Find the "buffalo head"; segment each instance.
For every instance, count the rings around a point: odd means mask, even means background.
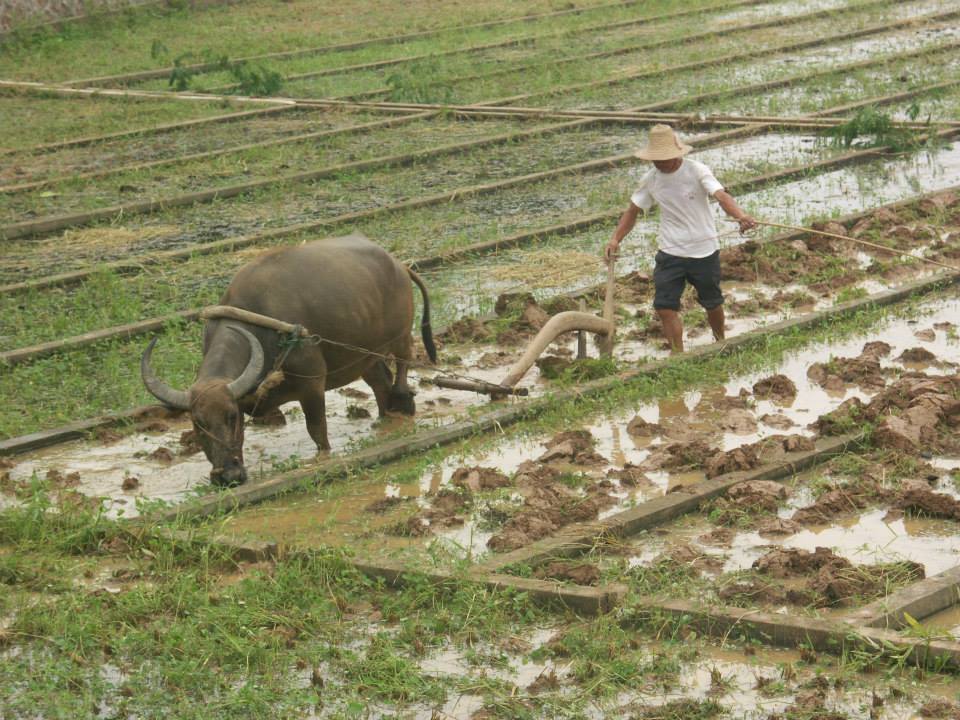
[[[243,327],[226,326],[245,337],[250,346],[250,355],[245,369],[233,380],[200,377],[187,391],[174,389],[157,378],[150,364],[150,357],[158,338],[152,339],[141,357],[141,377],[148,391],[166,405],[190,412],[196,438],[212,466],[210,479],[213,484],[226,487],[242,484],[247,476],[243,461],[244,415],[238,401],[255,388],[264,365],[264,351],[258,339]]]

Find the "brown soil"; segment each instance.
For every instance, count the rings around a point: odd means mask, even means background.
[[[719,547],[730,547],[736,534],[734,530],[724,527],[718,527],[696,538],[701,544]]]
[[[348,405],[346,408],[346,417],[350,419],[363,419],[371,417],[371,413],[366,408],[356,405]]]
[[[547,463],[554,462],[561,462],[579,465],[586,465],[607,464],[607,460],[595,452],[594,448],[595,440],[586,429],[560,432],[543,445],[548,449],[538,458],[539,462]]]
[[[936,362],[937,358],[933,353],[926,349],[921,347],[915,347],[904,351],[897,359],[903,362],[918,363],[926,363],[928,364]]]
[[[528,685],[526,689],[529,694],[535,695],[545,691],[552,691],[557,690],[560,686],[560,681],[554,670],[551,668],[541,673],[533,682]]]
[[[123,434],[112,428],[106,427],[99,427],[94,432],[94,436],[102,445],[109,445],[119,440],[124,437]]]
[[[646,422],[641,416],[637,415],[627,423],[626,430],[629,435],[636,437],[651,437],[663,434],[663,428],[659,424]]]
[[[835,487],[822,494],[813,504],[797,510],[792,517],[793,522],[803,525],[827,523],[837,517],[855,512],[883,497],[885,492],[873,479],[861,479],[856,484],[840,487]]]
[[[788,417],[780,413],[775,414],[765,414],[760,417],[760,421],[765,424],[776,429],[783,430],[789,429],[795,426],[795,423]]]
[[[794,534],[800,530],[800,525],[791,519],[786,519],[778,517],[772,517],[760,521],[757,527],[758,534],[763,537],[781,537]]]
[[[140,487],[140,481],[138,477],[128,475],[124,477],[122,482],[121,487],[123,491],[132,491]]]
[[[775,548],[754,562],[753,568],[763,575],[779,579],[803,579],[803,589],[814,597],[814,603],[821,606],[845,604],[856,598],[868,598],[884,592],[891,578],[915,580],[923,579],[925,575],[922,565],[908,561],[888,564],[866,565],[855,567],[848,561],[827,548],[819,547],[812,553],[803,549],[789,548]]]
[[[555,355],[548,355],[538,358],[535,362],[542,376],[548,379],[558,379],[563,373],[563,372],[573,365],[573,360]]]
[[[781,374],[777,374],[759,381],[753,385],[753,392],[756,397],[762,399],[770,399],[778,405],[791,405],[795,398],[797,393],[796,386],[791,379],[786,376]]]
[[[521,465],[514,477],[514,483],[524,496],[524,505],[488,542],[488,547],[497,552],[509,551],[529,544],[552,533],[568,524],[596,519],[601,509],[616,502],[602,487],[592,487],[584,497],[558,481],[560,473],[552,467],[528,461]]]
[[[750,434],[756,431],[757,427],[757,422],[755,416],[751,411],[744,409],[731,409],[722,416],[720,420],[720,425],[722,429],[737,434]]]
[[[550,563],[537,569],[535,576],[542,579],[552,579],[571,582],[580,585],[598,585],[600,578],[600,571],[594,564],[560,561]]]
[[[136,426],[137,431],[148,433],[158,433],[167,432],[169,429],[169,425],[161,420],[152,419],[138,423]]]
[[[174,462],[174,453],[168,448],[164,446],[160,446],[147,455],[151,459],[164,464],[168,464]]]
[[[389,511],[401,504],[412,499],[411,497],[392,496],[382,498],[367,505],[363,508],[363,512],[374,514],[381,514]]]
[[[808,368],[807,375],[812,381],[828,390],[843,389],[843,383],[853,383],[868,391],[873,391],[881,389],[885,386],[886,382],[879,360],[879,356],[876,350],[867,351],[867,347],[859,356],[852,358],[835,358],[828,363],[815,363]]]
[[[650,485],[651,481],[647,476],[642,468],[633,464],[628,462],[622,469],[612,469],[607,472],[607,478],[617,479],[623,487],[635,487],[641,485]]]
[[[503,473],[496,469],[477,466],[468,468],[458,468],[453,474],[450,481],[452,485],[474,492],[497,489],[511,485],[511,479]]]
[[[697,570],[718,574],[722,571],[725,560],[723,556],[707,554],[689,544],[680,544],[671,547],[654,560],[654,565],[667,564],[674,566],[680,565],[692,567]]]
[[[745,445],[725,452],[717,452],[708,459],[703,465],[707,478],[711,478],[733,472],[747,471],[761,463],[757,451],[756,444]]]
[[[691,467],[702,467],[705,463],[716,451],[709,447],[702,439],[684,443],[674,443],[666,447],[667,458],[661,466],[669,469]]]
[[[932,328],[928,328],[917,331],[913,335],[918,339],[922,341],[929,342],[935,341],[936,337],[936,331]]]
[[[728,490],[727,499],[734,503],[737,507],[755,512],[759,511],[776,512],[781,502],[786,499],[788,494],[786,488],[781,484],[773,481],[755,480],[737,484]]]
[[[908,512],[917,513],[932,517],[960,520],[960,502],[949,495],[934,492],[924,481],[904,481],[894,504],[895,508]]]
[[[851,431],[852,426],[862,421],[865,413],[865,405],[858,397],[850,397],[834,410],[821,416],[809,426],[823,436],[830,436],[841,435]]]
[[[955,720],[960,720],[960,705],[945,699],[934,699],[921,706],[918,711],[919,716],[923,718]]]
[[[61,470],[51,469],[46,473],[46,479],[55,487],[60,489],[76,487],[80,483],[81,477],[79,472],[72,472],[64,474]]]
[[[493,334],[489,327],[481,320],[471,317],[467,317],[453,322],[442,332],[437,335],[438,339],[450,343],[484,342],[490,340]]]
[[[507,292],[499,295],[495,302],[494,311],[497,316],[502,317],[512,314],[521,312],[524,307],[531,303],[536,303],[532,294],[527,292]]]

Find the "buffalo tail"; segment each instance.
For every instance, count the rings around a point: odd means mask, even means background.
[[[408,267],[407,270],[412,280],[419,288],[422,296],[423,304],[423,312],[421,322],[421,337],[426,351],[429,358],[433,363],[437,363],[437,351],[433,338],[430,317],[430,307],[428,291],[425,285],[419,275]]]

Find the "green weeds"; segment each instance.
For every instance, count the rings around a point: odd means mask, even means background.
[[[911,151],[920,148],[923,144],[920,131],[895,126],[890,115],[873,107],[866,107],[858,110],[850,120],[826,131],[825,134],[835,146],[847,148],[887,147],[896,152]],[[919,115],[919,106],[915,102],[907,112],[912,121]]]

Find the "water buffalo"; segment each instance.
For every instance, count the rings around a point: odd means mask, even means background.
[[[407,366],[412,357],[411,330],[414,308],[411,280],[420,288],[423,300],[421,336],[431,362],[437,359],[432,337],[428,293],[420,278],[379,246],[359,234],[271,250],[238,270],[220,303],[302,326],[326,342],[297,344],[282,362],[282,379],[275,375],[255,393],[283,353],[288,339],[275,330],[221,318],[205,322],[202,360],[196,380],[187,390],[176,390],[158,379],[149,362],[157,338],[153,338],[141,357],[141,376],[148,391],[168,406],[190,411],[195,434],[212,466],[211,482],[223,486],[239,485],[247,480],[243,460],[244,413],[257,418],[274,412],[281,403],[298,400],[311,436],[320,450],[329,450],[325,412],[325,393],[362,377],[373,390],[381,417],[391,410],[411,415],[415,412],[413,394],[407,384]],[[381,358],[332,343],[341,343],[397,358],[395,377]]]

